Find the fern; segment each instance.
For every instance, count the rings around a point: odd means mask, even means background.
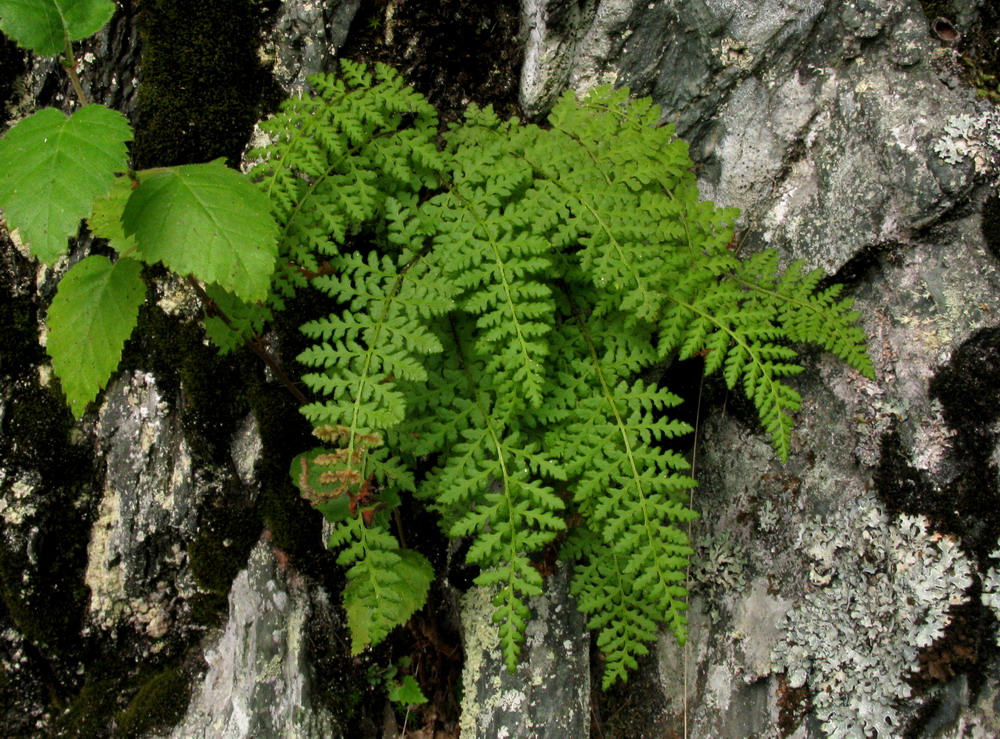
[[[685,573],[692,551],[683,526],[692,519],[688,462],[669,445],[692,429],[669,415],[681,399],[640,377],[644,371],[676,357],[704,356],[706,373],[717,372],[753,402],[780,458],[787,458],[794,412],[802,401],[788,380],[800,371],[793,343],[812,343],[829,350],[866,375],[874,372],[849,301],[796,264],[781,273],[773,252],[741,260],[728,250],[735,213],[699,200],[687,150],[649,100],[629,100],[627,90],[596,89],[580,104],[569,94],[553,109],[547,128],[499,119],[492,111],[471,106],[464,121],[440,133],[434,111],[391,70],[344,63],[339,77],[314,77],[315,94],[289,101],[278,115],[260,125],[271,143],[256,150],[251,176],[270,198],[281,235],[274,307],[300,289],[314,290],[330,310],[301,328],[314,343],[298,359],[311,370],[302,378],[320,397],[302,409],[327,445],[298,457],[291,471],[302,492],[326,517],[349,582],[344,596],[356,650],[377,642],[418,608],[431,575],[425,559],[401,547],[390,526],[392,510],[409,494],[439,513],[446,534],[471,539],[467,560],[481,569],[476,582],[495,591],[493,606],[505,662],[513,670],[519,656],[532,597],[541,593],[545,581],[535,562],[549,549],[576,564],[572,588],[605,656],[604,686],[623,680],[665,623],[681,641],[685,638]]]

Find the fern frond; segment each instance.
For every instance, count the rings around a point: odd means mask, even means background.
[[[464,293],[458,302],[463,310],[477,317],[476,351],[491,358],[486,369],[512,393],[519,394],[535,407],[541,404],[542,364],[548,351],[546,335],[551,331],[555,313],[550,287],[546,283],[552,267],[550,243],[534,234],[531,225],[533,211],[524,208],[518,197],[532,184],[532,169],[509,154],[498,137],[473,135],[475,130],[460,129],[451,142],[455,167],[449,189],[424,205],[424,214],[435,223],[434,249],[447,254],[444,271]]]
[[[634,579],[625,572],[619,557],[602,539],[584,526],[579,526],[570,533],[561,551],[561,556],[574,564],[571,592],[577,599],[577,606],[581,613],[589,616],[588,627],[599,631],[597,643],[604,660],[602,688],[606,690],[619,680],[626,681],[628,670],[635,670],[638,665],[636,658],[648,654],[648,645],[657,639],[662,616],[659,609],[635,592]]]
[[[456,409],[448,418],[462,423],[455,442],[442,452],[442,463],[425,484],[424,497],[434,496],[436,507],[452,513],[446,516],[450,536],[474,538],[466,559],[482,568],[476,584],[498,588],[494,598],[494,620],[499,624],[502,650],[507,665],[512,671],[516,665],[528,615],[527,598],[541,593],[542,579],[529,558],[553,540],[566,525],[558,513],[565,504],[540,478],[555,479],[566,477],[560,466],[516,429],[516,403],[498,399],[488,371],[488,363],[475,356],[466,328],[458,326],[452,334],[454,345],[447,354],[460,368],[464,397],[454,397]]]
[[[441,276],[433,261],[419,252],[403,264],[387,256],[379,258],[373,251],[366,258],[355,252],[335,258],[335,274],[315,278],[314,283],[336,301],[349,309],[305,324],[302,329],[305,334],[320,342],[305,350],[298,358],[304,365],[321,368],[321,372],[305,374],[302,380],[313,389],[325,395],[325,399],[303,407],[302,411],[314,424],[347,427],[345,466],[351,470],[357,436],[371,434],[381,434],[402,422],[405,417],[406,399],[396,386],[399,381],[423,381],[428,376],[419,357],[441,351],[441,342],[426,325],[427,321],[448,311],[452,305],[450,295],[455,291]]]
[[[867,352],[867,335],[856,325],[861,314],[853,310],[853,299],[838,299],[844,287],[838,284],[819,290],[818,286],[825,276],[820,268],[805,273],[801,259],[793,263],[779,275],[777,253],[771,249],[754,255],[737,269],[733,277],[745,290],[761,296],[760,303],[774,307],[776,322],[792,341],[815,344],[831,352],[870,379],[874,379],[874,367]]]
[[[278,114],[259,124],[270,144],[251,150],[248,156],[259,161],[247,172],[274,204],[274,215],[282,229],[278,247],[281,258],[296,267],[285,272],[284,290],[305,285],[302,275],[320,273],[321,258],[335,256],[348,235],[379,213],[388,197],[402,197],[436,184],[444,161],[436,149],[437,115],[424,98],[405,85],[397,73],[382,64],[371,74],[364,65],[341,61],[341,76],[317,75],[309,78],[316,95],[286,101]]]
[[[609,665],[606,682],[647,649],[643,644],[655,638],[655,629],[636,629],[636,613],[643,624],[666,622],[683,639],[686,590],[682,585],[691,549],[680,524],[696,517],[687,506],[687,492],[695,482],[681,473],[689,467],[680,455],[659,447],[660,443],[690,432],[692,427],[661,414],[681,401],[677,396],[639,381],[617,380],[614,368],[603,363],[601,347],[587,329],[585,319],[578,311],[576,343],[586,348],[587,357],[568,360],[560,381],[565,389],[556,396],[565,408],[559,423],[546,438],[547,446],[563,460],[572,482],[573,499],[589,530],[597,533],[601,543],[587,546],[578,591],[589,593],[580,610],[593,615],[591,627],[601,629],[599,640]],[[631,583],[626,589],[621,583],[626,577]]]
[[[350,581],[345,597],[358,648],[381,638],[416,607],[401,580],[425,581],[428,571],[400,548],[384,524],[406,490],[438,512],[449,536],[471,538],[468,561],[482,568],[476,583],[495,589],[494,605],[505,662],[513,670],[523,641],[530,597],[541,592],[544,580],[531,561],[573,522],[562,554],[576,561],[573,588],[605,655],[605,687],[625,677],[665,622],[681,641],[685,632],[685,570],[692,551],[682,525],[690,520],[688,463],[668,445],[691,427],[669,416],[679,398],[637,377],[664,360],[703,356],[707,373],[720,372],[730,388],[740,387],[754,405],[781,459],[789,454],[792,416],[802,401],[786,379],[801,371],[792,344],[803,341],[827,348],[868,375],[873,371],[851,303],[796,264],[780,275],[773,253],[742,260],[728,249],[736,213],[700,200],[687,148],[651,102],[630,100],[627,89],[596,88],[581,104],[569,93],[554,108],[547,128],[502,120],[491,110],[470,106],[465,119],[439,136],[434,111],[389,68],[344,63],[340,75],[313,78],[314,95],[286,103],[281,113],[261,126],[274,143],[259,150],[252,175],[269,194],[282,229],[279,293],[286,296],[307,285],[318,290],[332,312],[302,326],[314,344],[298,358],[313,370],[303,379],[323,397],[303,409],[329,447],[302,455],[292,473],[302,491],[331,522]]]

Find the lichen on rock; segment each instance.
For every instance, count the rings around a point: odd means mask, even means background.
[[[903,721],[899,703],[912,695],[908,678],[919,669],[918,652],[941,638],[950,621],[949,608],[966,600],[965,590],[972,584],[970,563],[954,540],[931,532],[924,517],[902,516],[892,522],[870,498],[829,518],[811,521],[802,532],[802,545],[810,564],[809,579],[814,587],[787,614],[783,623],[784,635],[772,652],[773,669],[787,671],[788,686],[794,689],[809,684],[816,712],[828,737],[882,736],[898,732]]]

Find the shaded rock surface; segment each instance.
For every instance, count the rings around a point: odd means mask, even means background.
[[[323,738],[343,735],[343,731],[327,711],[311,707],[309,651],[306,624],[315,609],[309,598],[315,597],[319,608],[330,608],[324,593],[317,591],[313,596],[294,574],[282,571],[271,547],[262,540],[252,551],[246,569],[237,576],[229,595],[229,611],[225,629],[217,643],[205,652],[208,670],[183,719],[170,735],[177,738],[199,736],[233,739],[254,737]]]
[[[998,113],[965,84],[959,50],[931,33],[924,7],[914,1],[521,0],[519,38],[491,39],[499,48],[524,47],[518,98],[526,115],[540,117],[563,90],[621,83],[654,98],[690,145],[704,194],[721,205],[741,207],[740,250],[776,247],[786,262],[800,258],[848,283],[870,340],[878,378],[871,383],[823,355],[813,357],[797,386],[805,399],[788,464],[782,467],[737,398],[718,391],[700,426],[693,579],[688,646],[664,636],[627,685],[604,694],[592,687],[589,639],[560,570],[536,603],[521,666],[510,676],[492,646],[487,594],[473,588],[462,596],[462,736],[561,737],[595,736],[800,737],[883,735],[988,737],[999,735],[997,617],[978,597],[1000,538],[1000,397],[1000,226],[997,221]],[[348,661],[336,595],[321,573],[336,571],[317,537],[308,555],[321,564],[308,574],[259,536],[263,425],[254,414],[237,413],[217,427],[199,419],[191,381],[155,367],[131,368],[112,381],[96,411],[73,425],[55,389],[37,333],[59,272],[32,266],[2,233],[0,324],[0,522],[0,734],[116,736],[136,720],[127,709],[153,673],[175,670],[189,682],[178,712],[163,723],[140,724],[146,736],[392,736],[399,722],[369,684],[385,654]],[[270,4],[260,55],[285,93],[293,93],[346,47],[409,69],[450,106],[465,104],[476,81],[506,90],[510,67],[463,65],[462,90],[448,90],[448,71],[422,69],[413,0],[393,0],[373,10],[354,0],[333,3],[293,0]],[[124,1],[108,30],[81,45],[83,85],[95,98],[134,115],[141,43],[132,2]],[[68,89],[55,63],[25,57],[5,105],[12,121],[39,104],[67,104]],[[989,6],[969,0],[939,9],[961,33],[973,34]],[[237,536],[214,531],[227,516],[246,516]],[[425,42],[439,61],[452,53],[440,34]],[[488,32],[507,33],[511,14],[503,8]],[[890,613],[915,626],[882,632]],[[465,13],[461,26],[479,29],[481,19]],[[79,259],[92,245],[83,238],[72,253]],[[193,317],[173,310],[178,326]]]
[[[531,600],[531,607],[537,617],[527,628],[525,647],[517,670],[512,674],[505,668],[496,631],[491,622],[492,594],[478,587],[469,591],[462,599],[463,639],[465,650],[461,728],[462,736],[497,736],[578,737],[586,735],[589,729],[589,641],[586,636],[585,619],[575,608],[569,593],[569,573],[563,568],[548,580],[548,592]]]

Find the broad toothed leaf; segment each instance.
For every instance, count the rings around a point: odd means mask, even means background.
[[[119,364],[122,349],[136,324],[139,307],[145,298],[145,285],[141,277],[141,264],[131,259],[120,259],[114,263],[98,254],[86,258],[70,269],[60,282],[46,319],[48,329],[47,350],[53,361],[53,366],[75,416],[81,416],[87,404],[95,398]]]
[[[42,56],[52,56],[60,54],[65,49],[65,40],[75,41],[93,35],[109,21],[115,10],[115,4],[109,0],[0,0],[0,29],[20,46]]]
[[[80,221],[90,213],[94,200],[109,193],[115,173],[122,172],[127,168],[126,142],[132,139],[132,132],[124,116],[101,105],[87,105],[68,117],[56,109],[46,108],[20,121],[0,139],[0,207],[10,228],[19,230],[21,238],[41,261],[51,264],[67,250],[67,239],[77,233]]]
[[[124,234],[135,237],[141,257],[149,263],[161,262],[170,269],[182,275],[192,274],[206,283],[216,283],[239,298],[251,302],[266,299],[275,262],[277,228],[270,214],[269,202],[245,177],[217,162],[189,165],[139,173],[140,185],[133,192],[123,212]]]

